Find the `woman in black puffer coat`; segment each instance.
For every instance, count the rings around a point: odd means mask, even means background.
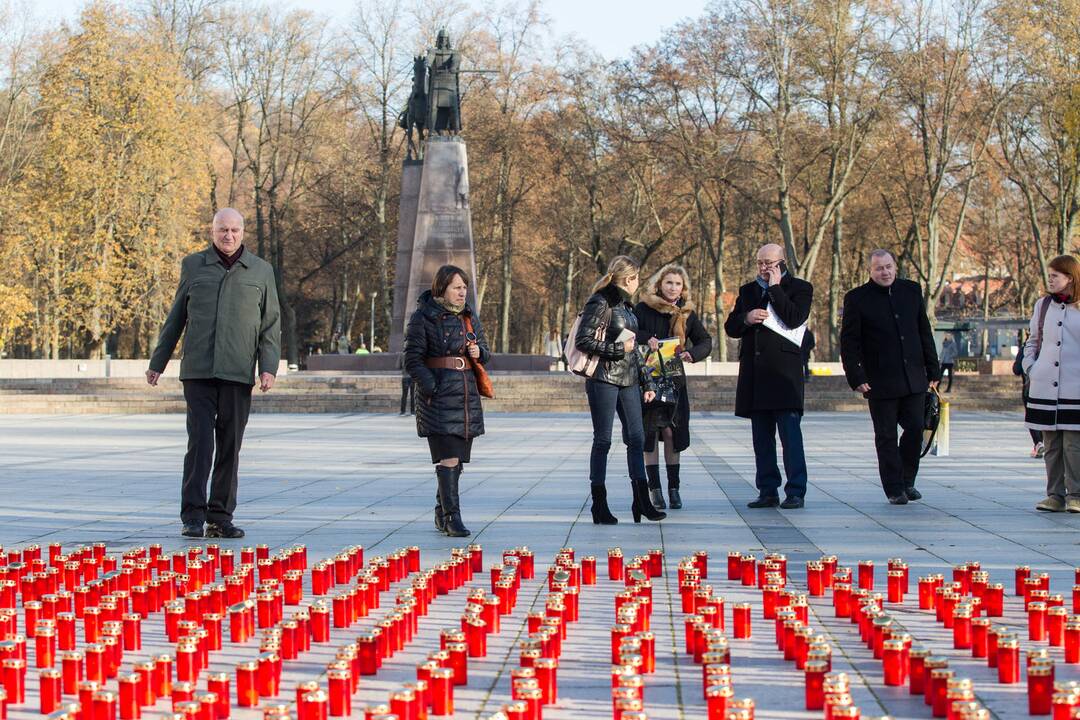
[[[611,513],[607,502],[606,481],[607,456],[610,449],[613,421],[617,413],[621,421],[633,494],[632,512],[636,523],[643,514],[649,520],[662,520],[667,514],[657,511],[650,502],[643,456],[644,432],[642,421],[642,390],[648,403],[656,392],[645,374],[636,343],[637,320],[629,301],[638,286],[640,269],[636,261],[626,256],[615,256],[609,265],[607,274],[595,285],[582,313],[575,338],[577,350],[599,359],[594,373],[585,381],[593,428],[593,440],[590,461],[590,483],[593,523],[598,524],[617,524],[617,520]],[[596,337],[603,326],[602,338]]]
[[[419,396],[416,405],[417,435],[427,439],[438,482],[435,511],[435,526],[450,537],[463,537],[471,534],[460,519],[459,482],[464,463],[470,462],[472,440],[485,432],[481,399],[469,358],[486,364],[491,357],[479,319],[467,304],[468,276],[460,268],[448,265],[440,268],[436,274],[431,291],[425,291],[416,302],[418,306],[408,322],[405,335],[405,367],[416,384]]]

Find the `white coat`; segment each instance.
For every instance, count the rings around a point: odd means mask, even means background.
[[[1025,346],[1023,368],[1029,379],[1029,390],[1024,423],[1029,429],[1080,431],[1080,310],[1074,305],[1065,304],[1048,297],[1037,302],[1030,324],[1030,334]],[[1040,331],[1039,326],[1040,306],[1046,302],[1050,303],[1043,323],[1041,348],[1037,360],[1035,356]]]

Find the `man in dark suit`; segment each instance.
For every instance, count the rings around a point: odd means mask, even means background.
[[[868,399],[875,435],[875,442],[882,487],[890,503],[900,505],[922,497],[915,487],[922,442],[925,396],[928,387],[936,387],[940,376],[937,352],[921,289],[917,283],[897,277],[896,258],[888,250],[874,250],[870,256],[870,281],[846,293],[844,298],[841,337],[841,357],[849,386]],[[898,442],[897,424],[904,430]]]
[[[736,393],[736,416],[751,418],[756,465],[756,481],[759,497],[747,505],[752,508],[775,507],[794,509],[803,507],[807,481],[807,472],[800,425],[804,404],[804,376],[801,345],[765,326],[770,313],[789,330],[804,325],[809,315],[813,298],[813,289],[810,283],[792,276],[787,272],[783,247],[768,243],[757,252],[758,277],[740,288],[737,300],[725,323],[725,331],[729,337],[740,339],[739,361],[740,365]],[[778,501],[781,478],[776,455],[776,435],[778,431],[781,439],[786,479],[784,503]]]

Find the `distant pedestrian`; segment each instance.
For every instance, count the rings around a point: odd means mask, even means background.
[[[736,416],[750,418],[755,456],[758,497],[747,505],[752,509],[779,506],[786,509],[802,509],[807,486],[807,470],[801,430],[805,380],[800,340],[790,339],[771,328],[795,330],[807,322],[813,299],[813,287],[809,282],[791,276],[787,269],[782,246],[768,243],[760,248],[756,256],[757,278],[741,287],[734,306],[725,323],[725,330],[729,337],[740,339],[739,356],[739,373],[736,390],[735,411]],[[781,439],[786,479],[784,502],[779,501],[781,477],[776,454],[776,434]]]
[[[574,341],[576,349],[598,359],[595,371],[585,382],[593,430],[593,437],[589,469],[592,517],[594,524],[614,525],[619,521],[611,512],[607,500],[606,475],[614,418],[617,414],[620,419],[633,495],[632,512],[635,523],[643,517],[654,522],[665,518],[666,514],[656,509],[650,500],[644,463],[644,432],[642,416],[642,401],[649,403],[655,394],[643,368],[641,356],[636,346],[637,319],[630,301],[639,284],[640,265],[629,256],[615,256],[609,264],[606,273],[593,287],[592,294],[584,306]]]
[[[804,371],[804,376],[807,380],[811,377],[810,363],[816,344],[815,335],[811,329],[807,326],[802,342],[801,348],[802,360]]]
[[[408,408],[408,414],[415,414],[415,384],[408,370],[405,366],[405,354],[403,351],[398,360],[398,366],[401,371],[401,395],[399,416],[405,416]]]
[[[1029,376],[1024,372],[1023,365],[1023,360],[1025,356],[1025,341],[1020,344],[1017,355],[1013,364],[1013,374],[1022,377],[1022,401],[1025,408],[1026,408],[1029,396]],[[1045,447],[1042,440],[1042,435],[1041,431],[1029,428],[1028,429],[1033,445],[1030,455],[1033,458],[1043,458],[1045,454]]]
[[[1061,255],[1050,261],[1048,268],[1048,295],[1036,303],[1024,352],[1023,368],[1030,379],[1025,417],[1027,428],[1041,431],[1045,452],[1044,458],[1047,474],[1046,498],[1035,506],[1040,511],[1080,513],[1080,308],[1078,294],[1080,287],[1080,263],[1072,255]]]
[[[948,382],[944,392],[951,392],[951,387],[953,382],[954,370],[955,364],[958,358],[958,348],[956,343],[951,335],[946,335],[942,344],[940,363],[941,361],[942,374],[941,379],[944,383],[945,374],[948,373]]]
[[[469,279],[464,271],[454,265],[444,265],[436,272],[431,289],[422,293],[407,326],[405,336],[405,367],[418,387],[420,398],[416,411],[417,434],[428,441],[431,461],[435,466],[437,488],[434,522],[437,529],[451,537],[464,537],[472,534],[462,522],[459,495],[459,483],[464,464],[471,461],[471,449],[474,438],[485,433],[482,404],[471,359],[486,365],[491,356],[479,318],[467,303]]]
[[[232,523],[237,500],[239,454],[249,414],[257,364],[259,388],[265,393],[273,387],[280,360],[280,315],[274,271],[270,264],[251,253],[243,244],[244,222],[240,212],[226,207],[215,214],[212,226],[213,247],[184,257],[176,296],[161,330],[146,373],[147,383],[156,386],[182,334],[184,336],[180,373],[187,409],[188,448],[185,456],[181,494],[182,534],[187,537],[242,538],[245,532]],[[209,499],[205,489],[210,475]]]
[[[705,360],[712,351],[712,339],[699,319],[691,299],[690,280],[687,271],[680,265],[670,264],[665,266],[651,279],[634,311],[638,321],[637,342],[656,352],[660,340],[676,337],[682,350],[677,356],[684,365]],[[680,490],[680,453],[690,446],[690,408],[686,376],[684,371],[673,378],[679,396],[673,412],[644,411],[645,442],[645,466],[652,504],[662,511],[666,506],[660,480],[658,443],[662,440],[664,444],[665,466],[670,507],[679,510],[682,506]]]
[[[940,377],[940,366],[921,288],[915,282],[897,278],[896,258],[888,250],[874,250],[869,257],[869,281],[847,293],[844,298],[841,337],[841,358],[849,386],[867,398],[874,429],[880,481],[890,503],[900,505],[922,497],[915,484],[921,454],[924,425],[925,397],[928,387],[936,387]],[[904,430],[898,442],[897,424]]]

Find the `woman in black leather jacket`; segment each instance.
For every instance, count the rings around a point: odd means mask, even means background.
[[[643,456],[644,436],[642,417],[642,389],[647,403],[655,393],[645,373],[636,344],[637,321],[630,300],[639,283],[640,265],[629,256],[616,256],[609,264],[607,274],[597,282],[583,310],[575,340],[576,349],[599,359],[594,374],[585,381],[593,428],[593,441],[590,460],[591,510],[594,524],[614,524],[618,522],[608,508],[606,488],[606,469],[614,417],[617,412],[621,421],[633,494],[632,512],[636,523],[643,515],[650,520],[662,520],[667,514],[657,511],[650,501]],[[602,326],[602,336],[597,337]]]
[[[435,520],[436,528],[452,537],[464,537],[471,534],[461,520],[459,498],[459,480],[465,463],[470,462],[472,440],[485,432],[482,405],[470,359],[486,364],[491,357],[480,321],[467,303],[468,278],[464,271],[448,264],[437,271],[431,290],[422,293],[405,331],[404,366],[417,385],[416,419],[418,435],[428,440],[432,463],[436,465],[437,486]]]

